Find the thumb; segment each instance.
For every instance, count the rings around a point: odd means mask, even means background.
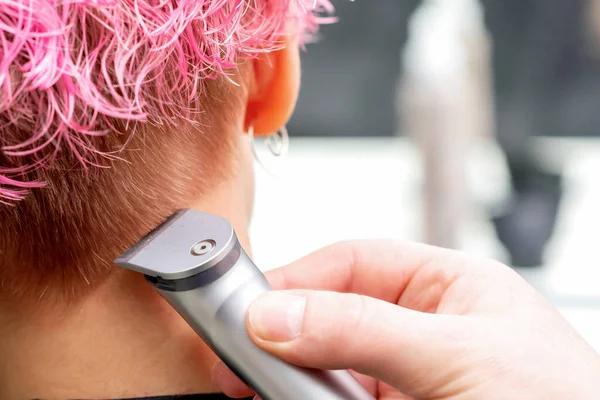
[[[410,395],[425,389],[423,385],[430,387],[445,382],[432,382],[433,377],[443,379],[444,372],[438,370],[449,363],[457,352],[457,346],[451,345],[449,327],[455,324],[456,317],[421,313],[373,298],[352,294],[309,291],[272,291],[258,298],[249,309],[247,324],[248,333],[254,342],[264,350],[295,365],[318,369],[351,369],[383,381]]]

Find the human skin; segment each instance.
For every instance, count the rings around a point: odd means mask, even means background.
[[[34,308],[19,299],[0,298],[0,399],[5,400],[33,398],[61,399],[92,398],[112,399],[148,396],[211,393],[220,391],[211,381],[211,369],[217,358],[197,335],[181,318],[145,281],[143,276],[115,267],[109,278],[83,298],[74,303],[56,304],[45,303]],[[299,47],[294,39],[286,39],[286,46],[281,50],[263,54],[245,64],[240,74],[241,85],[230,90],[241,90],[244,108],[236,111],[236,118],[230,132],[211,132],[217,140],[225,140],[225,135],[234,135],[232,153],[230,178],[218,183],[215,189],[188,204],[181,204],[181,208],[192,208],[223,217],[230,221],[244,249],[252,254],[248,232],[254,200],[253,154],[248,129],[252,125],[255,136],[263,136],[276,131],[287,122],[295,106],[300,82]],[[69,265],[68,268],[85,268],[85,265]]]
[[[355,370],[361,382],[379,399],[450,399],[454,400],[497,399],[595,399],[600,378],[600,357],[544,298],[511,269],[493,261],[479,259],[457,252],[419,245],[375,241],[344,243],[326,248],[290,265],[268,273],[268,279],[277,290],[256,300],[249,310],[247,328],[252,339],[261,348],[292,363],[310,368]],[[242,397],[252,393],[221,363],[214,367],[213,380],[231,397]]]

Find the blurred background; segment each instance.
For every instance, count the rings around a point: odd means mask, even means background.
[[[288,127],[291,136],[289,156],[273,164],[265,163],[277,178],[258,166],[256,212],[252,227],[255,260],[266,269],[280,266],[318,248],[340,240],[378,238],[419,241],[464,250],[500,260],[512,266],[544,293],[596,348],[600,351],[600,263],[594,250],[600,246],[600,0],[383,0],[334,2],[340,22],[323,28],[319,44],[309,46],[303,57],[303,82],[297,110]],[[259,145],[259,159],[273,158]]]

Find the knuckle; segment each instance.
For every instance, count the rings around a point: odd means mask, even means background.
[[[341,241],[336,243],[330,247],[330,250],[336,258],[346,260],[345,264],[351,265],[355,263],[356,254],[360,248],[364,245],[362,242],[354,240],[349,240],[347,241]]]
[[[519,278],[520,276],[514,269],[504,264],[497,260],[490,258],[470,255],[468,254],[464,254],[465,260],[468,263],[478,271],[484,274],[489,276],[493,276],[498,278],[511,279]]]
[[[365,240],[347,240],[345,241],[341,241],[331,246],[332,251],[338,256],[340,256],[351,261],[356,261],[365,249],[370,248],[377,244],[377,242]],[[350,262],[351,265],[355,262]]]
[[[337,315],[338,313],[338,325],[334,339],[336,342],[341,344],[344,350],[350,350],[355,347],[360,340],[356,339],[365,335],[366,315],[365,310],[367,301],[366,297],[356,294],[346,294],[341,297],[338,306]]]
[[[513,280],[520,280],[521,276],[512,268],[496,260],[491,259],[487,259],[485,262],[485,266],[491,273],[495,274],[499,277],[506,279]]]
[[[364,322],[365,297],[355,294],[321,293],[309,298],[309,312],[305,316],[303,332],[299,340],[294,341],[288,352],[289,359],[296,362],[300,365],[309,365],[316,362],[320,367],[335,368],[355,362],[361,353],[358,348],[362,343],[365,321]]]
[[[511,290],[520,292],[529,287],[524,278],[514,269],[496,260],[490,259],[481,259],[477,265],[477,270],[476,275],[480,281],[486,285],[492,290],[502,287],[502,292],[506,293]]]

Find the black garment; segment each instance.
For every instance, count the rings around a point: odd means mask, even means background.
[[[117,400],[229,400],[231,399],[223,394],[190,394],[188,395],[172,395],[162,396],[146,397],[119,399]],[[254,397],[249,397],[251,398],[241,400],[250,400]],[[40,399],[32,399],[35,400],[42,400]]]
[[[228,399],[228,397],[224,395],[220,394],[195,394],[190,395],[179,395],[167,396],[149,397],[137,398],[121,399],[124,400],[221,400]]]

